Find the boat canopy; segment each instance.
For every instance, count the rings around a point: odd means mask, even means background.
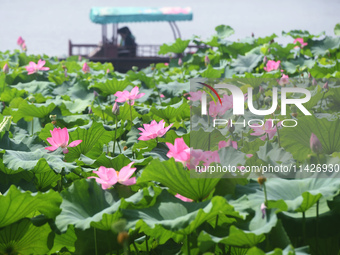
[[[100,24],[122,23],[129,22],[141,22],[164,21],[172,22],[179,21],[185,21],[192,20],[193,15],[190,7],[183,8],[179,7],[159,7],[155,8],[149,7],[92,7],[90,13],[90,18],[92,22]]]

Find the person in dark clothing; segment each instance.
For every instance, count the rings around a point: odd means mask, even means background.
[[[135,57],[136,55],[136,48],[137,44],[135,42],[135,38],[128,27],[123,27],[119,29],[118,28],[118,33],[121,37],[120,48],[118,52],[118,56],[123,57],[121,56]]]

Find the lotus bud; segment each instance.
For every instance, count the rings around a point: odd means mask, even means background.
[[[294,105],[290,106],[290,108],[291,112],[292,110],[292,113],[296,113],[298,108]]]
[[[93,92],[95,98],[99,96],[98,92],[94,91]]]
[[[263,176],[259,176],[261,177],[258,177],[257,181],[260,185],[264,185],[264,183],[265,183],[267,179]]]
[[[126,146],[124,146],[123,149],[125,151],[129,148]]]
[[[254,37],[254,33],[252,31],[251,37],[255,38]]]
[[[24,41],[21,46],[21,47],[23,51],[27,51],[26,43]]]
[[[91,108],[90,109],[89,107],[88,114],[93,114],[93,112]]]
[[[207,66],[210,62],[210,60],[208,56],[206,55],[204,59],[205,65]]]
[[[81,62],[82,60],[82,56],[80,54],[78,57],[78,61]]]
[[[56,121],[57,117],[57,115],[51,115],[48,117],[52,120],[50,121]]]
[[[313,78],[312,83],[313,86],[316,86],[317,84],[317,82],[315,78]]]
[[[329,90],[328,81],[323,85],[323,87],[324,89]]]
[[[36,102],[36,98],[33,96],[29,96],[28,99],[29,102],[34,103]]]
[[[110,69],[108,68],[107,67],[106,73],[109,74],[110,73]]]
[[[311,79],[312,78],[311,73],[308,73],[308,79]]]
[[[119,105],[118,106],[117,102],[115,102],[112,109],[112,113],[117,116],[118,115],[120,114]]]
[[[83,65],[82,70],[85,74],[86,73],[90,72],[90,69],[87,63],[85,62]]]
[[[122,245],[123,244],[128,240],[129,236],[129,234],[125,231],[121,232],[120,232],[117,237],[117,242]]]
[[[314,133],[311,134],[310,143],[310,147],[312,151],[313,152],[318,154],[322,153],[323,149],[322,150],[322,145],[320,141]]]
[[[3,67],[3,71],[6,75],[9,71],[9,68],[7,62]]]
[[[228,130],[231,134],[232,133],[235,131],[235,125],[230,124],[233,122],[229,121],[228,122],[228,126],[227,124]]]
[[[139,71],[138,70],[138,67],[136,66],[132,66],[132,70],[135,72]]]
[[[20,46],[25,42],[21,36],[20,35],[17,41],[17,44]]]
[[[178,63],[179,66],[182,66],[183,63],[181,58],[179,58]]]
[[[263,61],[263,63],[266,63],[267,62],[267,58],[268,57],[264,56]]]

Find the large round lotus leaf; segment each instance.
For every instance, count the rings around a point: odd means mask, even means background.
[[[297,180],[292,180],[273,178],[266,181],[267,195],[269,201],[268,206],[272,208],[278,208],[283,211],[292,212],[305,212],[314,205],[322,197],[323,199],[319,201],[322,202],[322,212],[329,211],[325,204],[325,199],[330,200],[337,194],[340,187],[340,179],[334,178],[322,178],[318,179],[314,178]],[[247,194],[247,199],[243,199],[239,202],[244,205],[238,207],[243,208],[248,207],[253,208],[264,202],[264,193],[257,183],[253,182],[245,186],[240,186],[236,188],[236,194]]]
[[[199,203],[183,202],[169,193],[164,189],[161,194],[157,198],[157,202],[152,206],[148,208],[137,210],[123,210],[123,217],[128,221],[127,228],[140,229],[138,230],[159,239],[160,244],[171,238],[178,240],[183,239],[185,235],[192,233],[198,227],[203,223],[214,218],[219,214],[223,214],[227,216],[239,217],[238,213],[234,211],[233,207],[228,204],[224,198],[216,196],[212,198],[212,200]]]
[[[32,217],[39,212],[43,214],[49,218],[53,218],[61,212],[59,206],[61,202],[61,198],[59,194],[51,190],[47,193],[31,193],[27,191],[23,192],[13,185],[12,185],[8,191],[4,194],[0,196],[0,228],[1,228],[17,221],[25,217]]]
[[[66,231],[68,225],[73,225],[77,228],[84,230],[88,229],[92,225],[104,230],[108,230],[111,229],[111,225],[119,218],[119,214],[115,214],[122,205],[123,202],[126,207],[128,203],[135,204],[144,201],[145,197],[152,197],[158,194],[151,189],[141,190],[125,200],[120,199],[117,192],[114,190],[103,190],[100,185],[98,185],[94,179],[86,180],[84,179],[79,181],[75,181],[68,189],[61,192],[61,194],[63,201],[60,207],[62,210],[61,214],[56,217],[56,226],[62,231]]]
[[[26,218],[24,218],[19,221],[0,229],[0,254],[20,254],[24,255],[37,254],[46,254],[49,250],[47,243],[49,234],[51,230],[48,224],[38,227],[34,226],[30,220]]]

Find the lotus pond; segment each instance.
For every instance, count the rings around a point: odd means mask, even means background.
[[[142,70],[133,69],[124,74],[115,72],[111,64],[92,63],[74,56],[62,62],[54,57],[27,54],[27,46],[22,38],[18,42],[22,49],[12,52],[0,52],[0,225],[0,254],[260,254],[338,254],[340,250],[340,180],[336,175],[340,160],[340,23],[334,28],[335,36],[311,34],[307,31],[294,30],[282,34],[293,39],[286,46],[275,42],[276,34],[263,38],[251,37],[232,42],[226,39],[235,31],[226,25],[216,26],[216,33],[206,41],[194,36],[192,40],[180,40],[161,47],[160,54],[180,54],[191,44],[202,46],[198,51]],[[280,124],[285,119],[293,119],[299,124],[293,128],[284,128],[281,124],[263,128],[252,126],[216,129],[205,128],[205,120],[193,122],[194,106],[200,101],[196,94],[191,92],[191,86],[197,79],[208,84],[237,82],[244,93],[252,89],[255,108],[266,109],[270,106],[274,87],[283,88],[302,87],[310,92],[312,98],[303,105],[312,115],[304,115],[300,108],[288,106],[285,115],[281,115],[279,107],[272,113],[259,119],[276,119]],[[235,178],[194,178],[189,171],[195,153],[201,154],[196,158],[203,165],[232,162],[238,167],[291,164],[304,169],[314,165],[316,174],[334,167],[331,175],[306,177],[296,174],[294,178],[239,175]],[[216,108],[217,98],[211,94],[208,114],[211,121],[233,110]],[[222,97],[223,103],[228,101],[228,95]],[[202,143],[208,136],[210,144]]]

